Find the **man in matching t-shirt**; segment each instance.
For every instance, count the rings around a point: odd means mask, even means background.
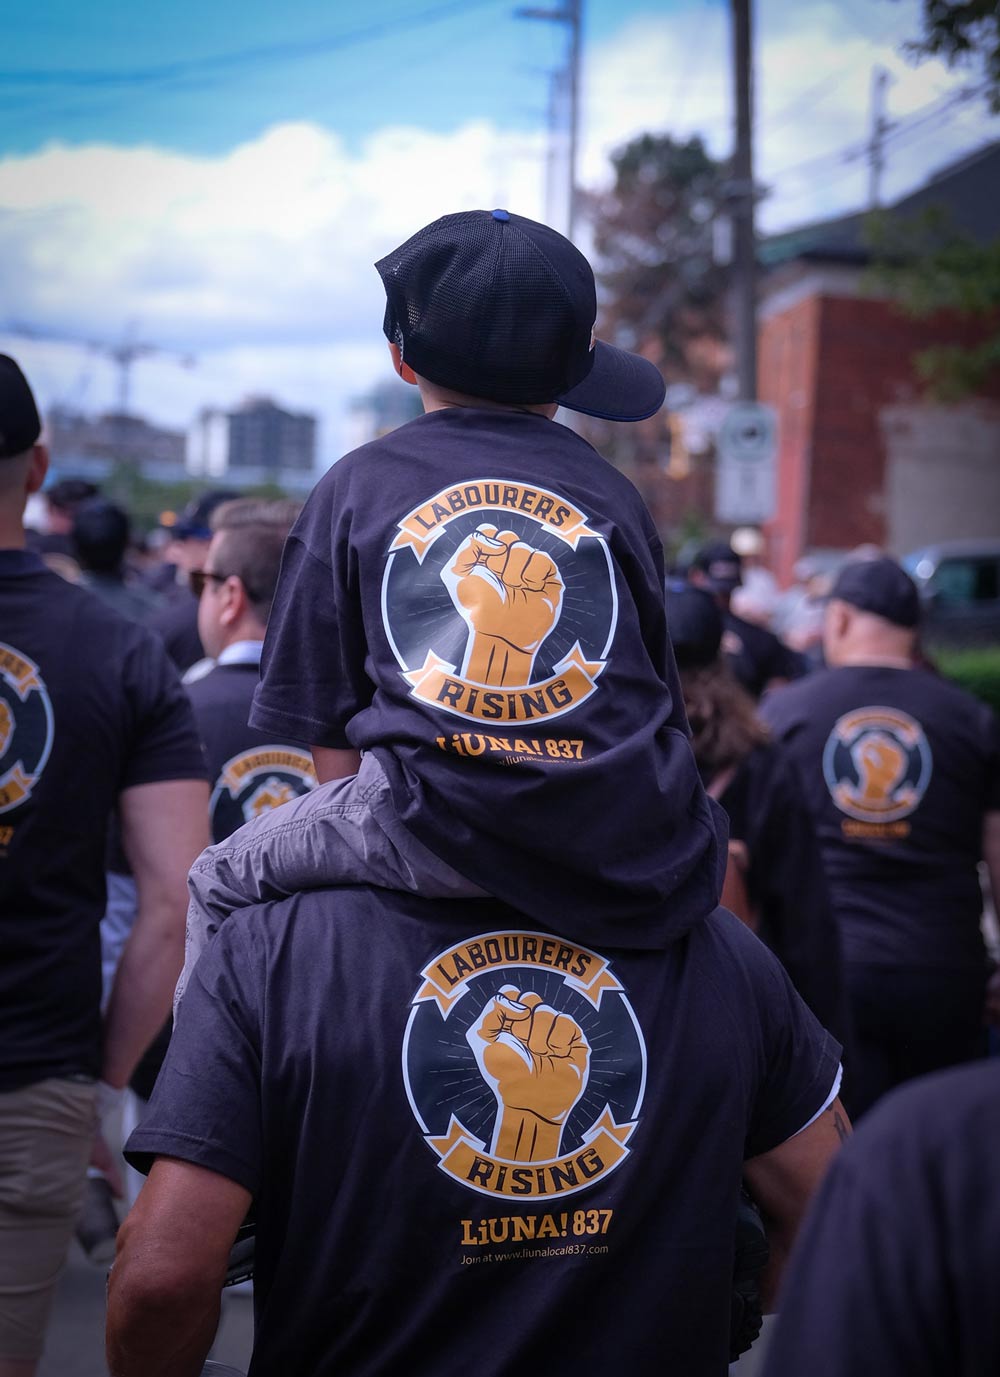
[[[984,1047],[983,1016],[986,964],[980,925],[982,902],[977,866],[985,856],[994,892],[1000,892],[1000,736],[996,718],[986,706],[946,680],[914,664],[920,603],[914,583],[894,561],[882,558],[848,564],[835,583],[826,612],[823,647],[829,669],[767,697],[762,714],[797,765],[824,855],[833,906],[840,925],[858,1051],[847,1088],[852,1112],[860,1113],[897,1082],[982,1055]]]
[[[608,417],[638,419],[661,405],[664,385],[651,364],[594,342],[595,290],[589,265],[568,242],[544,227],[500,211],[446,216],[378,264],[389,298],[385,328],[399,373],[419,385],[428,414],[342,460],[318,485],[289,539],[266,643],[254,725],[313,747],[321,778],[331,778],[366,751],[358,779],[288,804],[210,853],[194,888],[222,855],[230,878],[269,864],[290,838],[311,889],[231,915],[193,968],[148,1116],[127,1149],[151,1174],[123,1231],[110,1289],[109,1360],[115,1377],[195,1371],[213,1335],[229,1245],[253,1200],[257,1225],[255,1374],[432,1374],[622,1370],[718,1377],[726,1371],[735,1225],[743,1175],[770,1219],[779,1256],[845,1125],[837,1099],[839,1049],[800,1002],[775,959],[717,903],[719,851],[716,823],[692,759],[665,622],[661,549],[640,499],[624,478],[553,418],[557,402]]]
[[[81,1202],[100,1107],[115,1098],[167,1013],[182,954],[186,871],[207,838],[203,763],[190,706],[158,639],[50,571],[26,546],[22,522],[26,498],[42,486],[47,466],[37,410],[26,380],[13,360],[0,355],[0,951],[0,1373],[0,1377],[31,1377],[41,1352],[49,1305]],[[102,1024],[100,926],[105,900],[104,854],[113,810],[138,884],[139,909]]]

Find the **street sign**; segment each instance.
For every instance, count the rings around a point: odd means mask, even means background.
[[[729,410],[719,430],[717,446],[715,514],[718,520],[729,523],[760,523],[775,515],[776,495],[777,418],[773,407],[753,402],[736,402]]]

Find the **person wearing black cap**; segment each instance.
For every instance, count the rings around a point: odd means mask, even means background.
[[[771,741],[753,703],[721,655],[724,619],[709,592],[680,583],[667,585],[668,630],[678,666],[696,760],[706,789],[718,800],[729,818],[729,862],[722,902],[745,921],[778,956],[796,988],[819,1019],[847,1047],[849,1025],[838,927],[831,908],[821,854],[796,771],[779,743]]]
[[[212,537],[211,524],[212,513],[223,503],[238,498],[238,493],[226,490],[211,490],[191,500],[178,519],[170,528],[171,540],[166,553],[168,565],[174,565],[174,577],[162,590],[166,599],[165,605],[154,612],[147,624],[162,638],[168,654],[180,672],[185,673],[206,656],[198,630],[198,602],[191,594],[189,579],[190,573],[202,565]]]
[[[702,546],[695,555],[689,569],[689,578],[692,584],[712,594],[722,612],[724,626],[722,648],[727,660],[737,679],[753,698],[758,699],[767,689],[801,677],[804,672],[803,660],[771,632],[736,615],[730,605],[732,594],[742,583],[742,559],[726,541],[716,541]]]
[[[81,1202],[100,1109],[114,1101],[167,1012],[182,953],[186,869],[207,838],[207,795],[201,751],[190,706],[157,637],[115,613],[92,594],[57,577],[25,543],[23,515],[27,497],[41,488],[48,463],[37,411],[28,383],[14,360],[0,354],[0,952],[0,1359],[0,1374],[31,1377],[41,1352],[49,1305]],[[100,923],[105,903],[105,856],[111,817],[117,809],[123,842],[138,884],[139,911],[102,1019]]]
[[[916,585],[894,560],[883,557],[848,563],[835,581],[825,613],[823,644],[828,670],[767,696],[762,715],[796,762],[818,833],[842,935],[857,1051],[848,1090],[852,1112],[861,1113],[889,1088],[905,1079],[980,1056],[984,1052],[983,1007],[987,970],[980,924],[982,902],[977,863],[985,857],[994,892],[1000,892],[1000,729],[990,708],[939,676],[914,665],[921,611]]]
[[[799,999],[778,962],[717,902],[721,821],[698,780],[666,630],[661,548],[637,492],[576,435],[552,420],[558,402],[619,418],[648,414],[661,404],[664,384],[650,364],[592,341],[596,290],[587,260],[552,230],[503,211],[445,216],[378,264],[390,301],[385,325],[396,367],[421,389],[427,414],[340,461],[316,487],[286,544],[251,722],[276,737],[312,745],[322,779],[363,749],[360,776],[284,805],[213,850],[193,874],[196,895],[212,865],[266,887],[291,846],[301,892],[232,914],[193,965],[147,1118],[126,1145],[130,1161],[151,1173],[123,1230],[109,1297],[109,1361],[115,1377],[159,1377],[204,1355],[229,1246],[253,1196],[257,1212],[255,1371],[509,1374],[519,1368],[722,1376],[727,1366],[736,1225],[743,1173],[771,1219],[777,1255],[837,1143],[839,1049]]]

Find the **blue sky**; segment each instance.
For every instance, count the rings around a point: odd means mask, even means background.
[[[566,44],[565,25],[515,18],[515,0],[373,0],[365,6],[334,6],[327,0],[252,0],[240,6],[181,0],[143,6],[105,0],[84,7],[73,0],[44,0],[5,18],[3,55],[0,59],[0,148],[27,153],[50,141],[142,143],[193,153],[217,153],[249,139],[280,120],[312,120],[355,140],[386,122],[404,119],[441,132],[479,114],[512,128],[536,128],[545,120],[548,69],[557,63]],[[586,0],[585,42],[596,45],[637,15],[666,13],[674,6],[630,0]],[[540,8],[558,9],[557,0]]]
[[[567,47],[564,25],[514,18],[515,0],[371,0],[361,7],[322,0],[185,0],[137,5],[131,0],[37,0],[4,13],[0,54],[0,349],[22,359],[45,406],[57,401],[95,411],[114,403],[115,371],[86,341],[113,343],[130,334],[162,347],[134,369],[133,398],[137,410],[182,429],[203,405],[233,405],[250,391],[320,414],[324,462],[333,461],[348,438],[351,400],[386,375],[381,290],[372,262],[426,222],[451,210],[500,204],[562,227],[561,176],[546,180],[548,87]],[[756,0],[757,175],[766,192],[758,216],[763,233],[864,206],[871,79],[876,63],[891,71],[885,199],[903,195],[945,163],[1000,133],[980,102],[957,99],[969,77],[932,62],[916,68],[900,55],[901,40],[919,31],[920,0]],[[732,148],[728,0],[585,0],[579,181],[589,189],[608,184],[611,152],[641,132],[700,133],[720,159]],[[178,355],[195,357],[195,367],[178,368]],[[560,0],[522,0],[552,9]]]

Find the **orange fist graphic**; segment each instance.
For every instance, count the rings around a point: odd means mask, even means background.
[[[451,567],[441,574],[456,607],[471,630],[461,673],[481,684],[527,686],[537,650],[558,621],[565,587],[553,558],[527,544],[511,531],[499,531],[491,525],[482,525],[458,549]]]
[[[503,987],[484,1010],[480,1020],[467,1034],[484,1079],[492,1086],[498,1102],[497,1122],[491,1151],[499,1157],[517,1161],[543,1161],[559,1156],[561,1133],[571,1111],[586,1087],[591,1049],[579,1025],[572,1018],[544,1004],[540,996],[531,992],[521,995],[514,987]]]

